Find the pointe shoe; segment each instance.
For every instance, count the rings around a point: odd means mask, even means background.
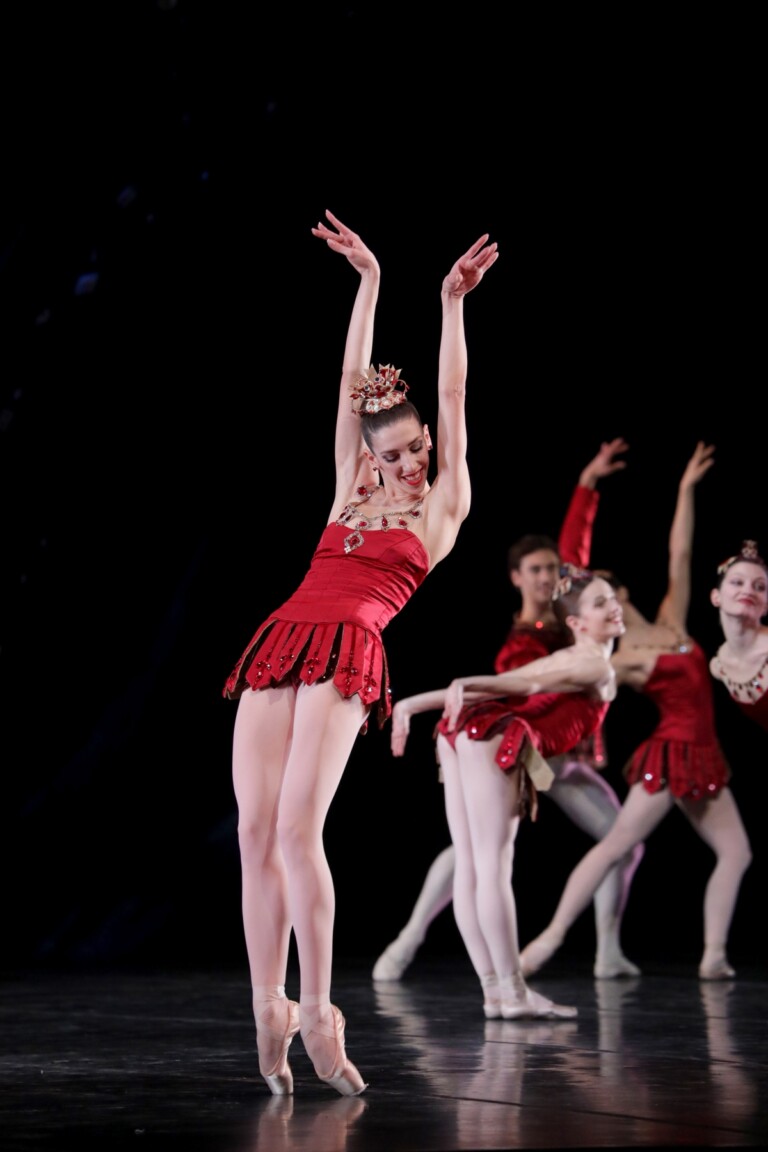
[[[501,1016],[501,995],[498,977],[493,972],[480,979],[484,998],[483,1009],[486,1019],[491,1020],[499,1019]]]
[[[545,933],[542,933],[525,947],[520,955],[520,970],[523,977],[527,977],[538,971],[554,954],[560,946],[560,941],[554,941],[546,937]]]
[[[484,999],[483,1007],[485,1018],[489,1020],[493,1020],[501,1018],[502,1014],[502,1009],[500,1000],[496,999]]]
[[[535,992],[526,985],[522,976],[515,976],[511,980],[502,982],[501,997],[501,1015],[505,1020],[532,1019],[572,1019],[578,1015],[578,1008],[570,1006],[559,1005]]]
[[[594,961],[593,976],[597,979],[617,979],[641,976],[641,969],[622,954],[609,961]]]
[[[413,960],[416,949],[406,948],[398,938],[389,945],[379,957],[374,966],[372,975],[373,981],[399,981]]]
[[[257,1047],[259,1054],[259,1070],[274,1097],[293,1094],[293,1076],[287,1059],[288,1049],[300,1026],[298,1003],[284,998],[270,1001],[261,1009],[256,1019],[257,1033]],[[276,1009],[284,1003],[288,1005],[287,1018],[281,1026],[275,1026],[279,1011],[285,1014],[285,1009]],[[274,1040],[280,1041],[280,1050],[276,1059],[272,1058],[275,1049]]]
[[[706,965],[702,963],[699,968],[698,975],[700,980],[705,981],[716,981],[729,980],[735,978],[736,974],[735,969],[724,959],[715,963]]]
[[[320,1011],[308,1012],[302,1011],[301,1033],[307,1052],[311,1059],[318,1078],[345,1096],[356,1096],[361,1094],[368,1086],[353,1063],[346,1057],[344,1036],[345,1020],[340,1010],[331,1004],[331,1016],[321,1020]],[[308,1038],[313,1034],[333,1040],[333,1059],[330,1070],[327,1074],[320,1071],[307,1043]],[[323,1045],[323,1051],[327,1052],[329,1046]]]

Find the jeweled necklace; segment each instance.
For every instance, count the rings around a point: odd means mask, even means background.
[[[407,517],[418,519],[422,516],[424,496],[420,496],[410,508],[403,510],[387,510],[380,513],[367,515],[359,511],[360,505],[369,500],[375,490],[362,486],[356,491],[362,498],[359,502],[347,504],[335,524],[345,526],[355,520],[354,529],[343,541],[345,554],[349,553],[364,543],[363,530],[379,530],[386,532],[392,528],[409,528]],[[379,521],[379,529],[374,529],[374,524]]]
[[[768,662],[767,654],[758,671],[751,677],[744,681],[736,681],[731,679],[725,671],[720,657],[717,658],[719,671],[730,695],[735,699],[747,703],[753,703],[765,693],[765,687],[763,680]]]

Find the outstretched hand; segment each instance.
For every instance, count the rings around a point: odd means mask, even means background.
[[[704,475],[714,463],[714,445],[706,445],[703,441],[699,441],[693,454],[686,467],[681,480],[681,486],[688,486],[695,485]]]
[[[449,731],[453,731],[464,703],[464,686],[461,681],[456,679],[451,682],[447,688],[443,712],[443,717],[447,722],[447,727]]]
[[[478,285],[484,274],[498,259],[497,243],[487,244],[489,234],[484,234],[455,263],[443,282],[442,291],[453,297],[462,297]]]
[[[392,715],[392,722],[390,743],[391,751],[394,756],[399,757],[403,755],[410,730],[410,712],[398,702],[393,706]]]
[[[313,235],[327,242],[329,248],[346,256],[350,263],[360,272],[373,269],[378,270],[378,263],[374,255],[363,242],[360,236],[344,225],[330,210],[326,210],[326,217],[337,231],[333,231],[321,221],[317,226],[311,229]]]
[[[597,480],[609,475],[616,471],[626,468],[626,461],[622,459],[616,459],[618,455],[627,451],[630,445],[621,437],[602,443],[600,449],[593,459],[586,465],[581,474],[580,483],[586,487],[595,488]]]

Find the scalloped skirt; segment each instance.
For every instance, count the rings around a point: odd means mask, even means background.
[[[645,790],[652,794],[668,787],[674,797],[696,799],[714,798],[727,784],[731,775],[730,767],[718,743],[698,745],[690,742],[661,739],[651,737],[640,745],[624,766],[623,773],[628,784],[641,783]]]
[[[375,708],[379,728],[391,714],[391,693],[386,657],[381,639],[375,632],[351,623],[312,623],[288,621],[272,617],[265,622],[253,637],[225,683],[222,694],[228,699],[238,699],[247,688],[260,690],[292,683],[297,689],[300,683],[308,685],[331,680],[342,697],[347,698],[358,695],[369,708]],[[366,732],[367,720],[360,731]]]

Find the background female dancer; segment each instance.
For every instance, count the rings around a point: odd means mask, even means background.
[[[455,852],[453,903],[456,922],[484,992],[484,1011],[488,1018],[573,1017],[577,1009],[555,1004],[527,987],[521,973],[515,900],[510,882],[516,833],[523,815],[536,816],[537,790],[549,788],[554,775],[544,759],[567,751],[598,728],[615,693],[615,675],[610,659],[614,643],[623,630],[622,611],[613,588],[604,578],[576,569],[560,583],[554,611],[574,635],[571,645],[503,674],[459,677],[446,688],[409,697],[393,710],[392,752],[402,756],[412,714],[443,706],[443,716],[438,725],[437,752],[443,778],[447,819]]]
[[[711,593],[711,601],[718,610],[724,640],[710,662],[710,670],[714,678],[723,683],[743,714],[768,731],[768,627],[761,622],[768,611],[768,564],[760,557],[755,540],[745,540],[739,553],[725,561],[718,567],[718,583]]]
[[[622,455],[629,447],[622,438],[603,443],[594,458],[583,468],[563,522],[558,544],[547,535],[525,534],[509,548],[508,569],[511,583],[520,593],[521,607],[515,614],[511,629],[493,665],[498,674],[572,644],[572,634],[556,615],[552,602],[561,561],[585,568],[589,565],[593,526],[599,502],[598,480],[626,467]],[[568,753],[549,760],[555,778],[546,794],[576,826],[596,840],[604,836],[620,811],[621,801],[602,773],[607,765],[601,728]],[[424,940],[430,924],[452,900],[456,848],[451,844],[433,860],[406,924],[378,958],[372,971],[375,982],[400,980]],[[596,938],[595,977],[607,979],[639,975],[640,969],[623,954],[620,936],[622,919],[632,879],[644,851],[643,844],[638,844],[607,874],[594,896]],[[394,705],[402,722],[407,702]]]
[[[616,822],[606,836],[590,850],[571,873],[550,924],[522,951],[523,974],[536,973],[561,945],[569,928],[588,904],[609,868],[636,843],[645,839],[676,804],[702,839],[714,852],[717,860],[706,887],[704,902],[704,947],[699,969],[700,979],[727,979],[735,974],[727,959],[727,940],[742,878],[751,860],[750,844],[728,782],[730,773],[715,732],[713,692],[705,652],[687,633],[695,487],[713,464],[713,447],[699,442],[681,478],[669,540],[668,588],[652,623],[622,593],[626,631],[613,658],[619,682],[646,694],[658,707],[659,719],[651,736],[636,749],[624,769],[630,788]]]
[[[321,222],[311,232],[344,257],[361,276],[346,338],[335,435],[336,489],[327,524],[301,587],[260,626],[225,684],[224,696],[239,699],[233,738],[233,778],[238,810],[243,922],[251,975],[260,1071],[275,1096],[292,1093],[293,1081],[286,1053],[298,1030],[318,1077],[344,1095],[357,1095],[367,1086],[345,1053],[344,1018],[331,999],[334,890],[322,838],[324,822],[358,733],[364,732],[372,708],[383,725],[391,706],[381,632],[434,566],[450,552],[470,505],[465,416],[467,357],[463,312],[464,298],[497,259],[497,246],[482,235],[453,266],[441,285],[442,321],[438,376],[437,473],[431,487],[427,475],[432,444],[428,429],[405,396],[408,386],[393,367],[369,368],[380,277],[379,263],[360,237],[327,211],[331,228]],[[285,997],[290,931],[294,931],[300,968],[300,1005]],[[371,483],[378,471],[382,484]]]

